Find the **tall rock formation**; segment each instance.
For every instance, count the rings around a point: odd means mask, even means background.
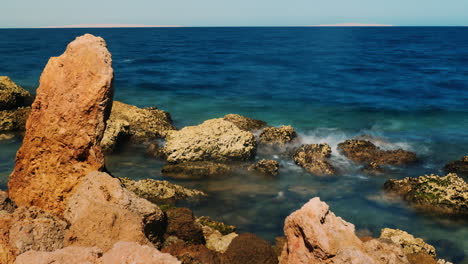
[[[87,34],[78,38],[69,44],[64,54],[50,59],[40,79],[40,85],[37,91],[37,96],[32,106],[32,110],[26,125],[26,132],[22,146],[17,154],[15,167],[9,179],[9,195],[20,206],[37,206],[59,214],[63,212],[66,200],[72,195],[81,178],[93,171],[104,169],[104,157],[99,144],[101,140],[105,129],[105,125],[111,108],[113,91],[112,86],[113,79],[112,58],[103,39]]]

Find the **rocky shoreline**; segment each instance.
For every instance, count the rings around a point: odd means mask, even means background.
[[[34,102],[31,94],[6,77],[0,77],[0,139],[19,131],[24,131],[23,144],[17,154],[15,167],[9,179],[7,192],[0,193],[0,263],[128,263],[206,263],[211,264],[276,263],[285,264],[310,263],[449,263],[437,259],[436,248],[401,230],[383,229],[380,238],[357,237],[353,225],[336,216],[325,203],[316,197],[285,219],[284,237],[279,238],[274,246],[253,234],[237,234],[235,227],[203,216],[195,216],[189,208],[174,208],[175,200],[206,199],[207,194],[202,191],[188,189],[170,182],[147,179],[136,181],[126,178],[115,178],[106,169],[104,155],[115,151],[123,144],[152,143],[147,151],[148,155],[166,162],[161,172],[172,179],[196,179],[225,176],[236,170],[248,171],[275,178],[280,173],[280,164],[275,160],[255,160],[257,153],[267,149],[287,158],[314,176],[328,177],[338,174],[339,168],[330,158],[332,150],[328,144],[301,144],[300,137],[291,126],[270,127],[266,122],[232,114],[178,130],[172,123],[170,114],[154,107],[140,108],[113,100],[113,79],[112,58],[103,39],[87,34],[70,43],[64,54],[50,60],[43,72]],[[465,157],[444,167],[449,174],[443,178],[435,175],[386,181],[384,188],[389,195],[401,196],[410,206],[432,212],[468,215],[468,188],[466,182],[456,174],[465,175],[468,159]],[[366,138],[357,138],[338,143],[338,151],[368,174],[378,174],[394,166],[405,167],[419,161],[416,153],[401,149],[385,151]]]

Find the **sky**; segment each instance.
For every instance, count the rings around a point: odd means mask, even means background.
[[[76,24],[138,24],[161,25],[198,26],[302,26],[323,24],[352,23],[388,24],[400,26],[468,26],[468,0],[230,0],[81,0],[2,0],[0,7],[0,28],[58,26]]]

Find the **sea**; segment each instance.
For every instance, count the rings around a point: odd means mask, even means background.
[[[104,38],[113,56],[115,99],[141,107],[154,106],[169,112],[178,128],[199,124],[206,120],[234,113],[266,121],[271,126],[292,125],[299,134],[301,143],[329,143],[332,148],[332,160],[341,171],[339,175],[328,177],[311,175],[290,160],[272,152],[261,153],[257,158],[277,159],[281,164],[280,173],[276,178],[243,173],[196,180],[176,180],[164,177],[160,171],[165,162],[144,156],[146,145],[128,146],[106,157],[107,167],[114,176],[142,179],[147,178],[168,180],[186,187],[200,189],[209,194],[209,198],[193,202],[181,202],[177,206],[189,206],[198,217],[203,215],[238,226],[238,232],[252,232],[271,242],[282,235],[285,218],[315,196],[329,204],[332,212],[355,225],[358,234],[378,237],[383,227],[403,229],[435,246],[439,257],[457,263],[468,263],[468,219],[417,212],[402,202],[384,195],[382,188],[385,181],[394,178],[415,177],[432,173],[442,175],[443,165],[468,155],[468,27],[253,27],[237,27],[193,28],[37,29],[0,29],[0,75],[10,76],[15,82],[34,93],[42,71],[50,57],[62,54],[67,44],[79,35],[90,33]],[[336,151],[337,143],[361,135],[372,136],[383,149],[401,148],[416,152],[422,162],[403,168],[393,168],[388,174],[373,176],[362,173],[359,168]],[[0,142],[0,188],[5,189],[8,176],[13,169],[15,154],[21,144],[21,135]]]

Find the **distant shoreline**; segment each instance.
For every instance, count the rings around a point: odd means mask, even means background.
[[[71,25],[55,26],[37,27],[40,28],[156,28],[175,27],[180,27],[182,26],[174,25],[154,25],[134,24],[78,24],[74,25]]]

